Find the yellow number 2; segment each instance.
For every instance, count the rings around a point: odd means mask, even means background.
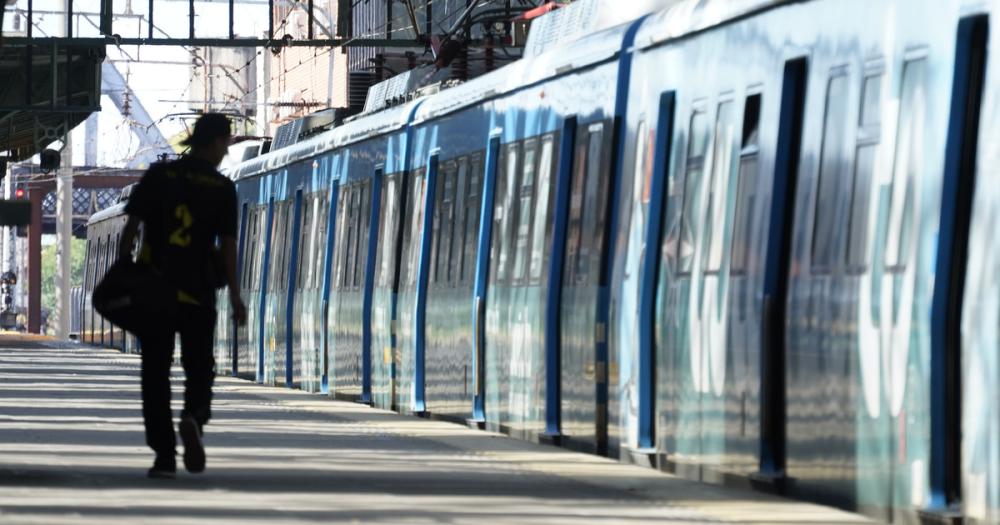
[[[172,233],[169,240],[170,244],[176,245],[182,247],[186,247],[190,245],[191,241],[191,235],[189,231],[193,223],[193,218],[188,208],[185,204],[180,204],[175,209],[174,216],[180,221],[180,225]]]

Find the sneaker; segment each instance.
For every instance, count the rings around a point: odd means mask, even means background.
[[[172,479],[176,478],[176,460],[173,454],[168,455],[157,455],[153,465],[147,472],[147,477],[154,479]]]
[[[189,416],[184,416],[179,423],[179,433],[184,446],[184,450],[183,459],[185,467],[189,473],[200,473],[205,470],[206,458],[202,442],[202,435],[200,427],[193,417]]]

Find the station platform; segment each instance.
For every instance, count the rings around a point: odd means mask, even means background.
[[[303,392],[262,386],[228,377],[218,377],[212,423],[206,428],[207,472],[197,476],[179,470],[177,480],[151,480],[144,477],[153,457],[144,444],[139,398],[138,357],[35,337],[4,335],[0,337],[0,524],[126,523],[167,524],[206,523],[441,523],[512,524],[767,523],[852,524],[873,522],[856,514],[754,492],[692,482],[649,469],[475,430],[457,424],[411,417]],[[180,412],[180,370],[175,369],[174,409]]]

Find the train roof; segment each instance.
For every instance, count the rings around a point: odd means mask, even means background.
[[[330,130],[289,146],[260,156],[235,166],[228,175],[235,180],[251,176],[268,171],[309,158],[330,150],[366,140],[373,136],[396,131],[406,126],[414,109],[420,102],[420,100],[394,107],[347,122]]]
[[[439,93],[426,99],[417,112],[416,122],[431,120],[461,109],[496,97],[515,92],[525,87],[569,72],[586,68],[614,58],[620,53],[630,22],[575,40],[572,46],[553,48],[534,56],[528,56],[485,75]]]
[[[635,48],[644,48],[716,26],[782,4],[798,2],[803,0],[639,0],[625,3],[607,0],[581,0],[534,20],[523,58],[475,79],[401,105],[362,115],[335,128],[298,143],[241,163],[230,170],[231,179],[240,179],[268,171],[379,135],[403,129],[408,123],[428,121],[562,74],[590,67],[614,58],[621,52],[627,31],[646,13],[655,11],[640,23],[635,42]]]
[[[642,24],[637,33],[634,46],[638,49],[649,47],[687,35],[705,30],[779,5],[800,2],[804,0],[684,0],[651,15]]]
[[[124,215],[125,202],[120,202],[95,213],[88,219],[87,226],[101,222],[111,218],[113,218]]]

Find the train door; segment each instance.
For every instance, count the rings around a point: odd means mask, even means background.
[[[322,340],[319,362],[320,377],[319,382],[319,389],[321,393],[329,393],[329,371],[331,339],[328,328],[329,324],[331,290],[333,286],[335,264],[334,259],[336,243],[339,237],[337,228],[343,221],[339,223],[336,219],[338,211],[342,205],[342,193],[340,192],[339,181],[335,180],[330,183],[330,190],[325,202],[326,223],[323,261],[324,259],[319,328]],[[340,157],[335,157],[333,173],[338,173],[337,167]]]
[[[261,383],[265,381],[266,318],[267,302],[273,237],[272,233],[275,221],[275,200],[272,196],[267,203],[265,225],[261,231],[263,250],[259,267],[261,276],[259,282],[257,302],[257,323],[254,329],[256,337],[256,381]]]
[[[374,286],[371,311],[372,323],[371,339],[372,353],[372,403],[379,408],[394,409],[396,365],[393,321],[396,317],[396,295],[399,283],[399,264],[405,220],[401,220],[403,201],[404,172],[386,175],[380,197],[380,207],[386,211],[379,214],[379,223],[376,229],[381,235],[377,243],[377,253],[374,271]]]
[[[485,327],[486,334],[484,358],[489,382],[486,387],[487,404],[492,408],[487,412],[487,423],[492,430],[507,431],[511,417],[510,374],[510,352],[512,335],[508,329],[511,312],[510,306],[511,288],[508,284],[512,255],[511,241],[513,214],[521,149],[519,143],[511,142],[500,147],[497,163],[495,188],[492,217],[492,229],[491,243],[487,248],[490,254],[489,281],[489,292],[486,298]]]
[[[682,311],[688,312],[679,330],[687,336],[686,344],[691,391],[685,396],[690,403],[687,408],[697,414],[689,423],[692,449],[687,450],[708,463],[719,463],[726,452],[726,411],[727,387],[732,384],[732,372],[726,369],[732,357],[728,340],[729,278],[724,269],[724,258],[728,249],[724,242],[730,240],[734,179],[737,173],[734,151],[738,140],[736,130],[736,103],[730,95],[724,95],[717,104],[713,132],[707,112],[692,118],[689,155],[681,219],[682,242],[679,248],[678,259],[682,266],[682,280],[688,292],[683,298]]]
[[[302,246],[301,239],[303,227],[302,221],[303,211],[303,190],[300,188],[296,190],[291,212],[291,225],[289,235],[286,239],[291,241],[289,258],[286,262],[286,299],[284,316],[285,330],[283,370],[283,377],[277,377],[276,381],[283,380],[286,387],[293,388],[296,369],[296,361],[294,349],[294,341],[298,333],[299,323],[296,323],[296,316],[302,314],[301,310],[295,310],[296,291],[300,282],[300,263]]]
[[[977,281],[985,275],[996,277],[995,273],[973,266],[988,258],[969,257],[977,168],[981,112],[986,76],[989,21],[987,14],[961,19],[958,29],[943,189],[932,307],[931,343],[931,508],[947,509],[964,501],[972,518],[993,522],[1000,514],[1000,503],[997,499],[997,477],[996,434],[988,429],[998,423],[995,411],[996,375],[984,375],[983,371],[995,370],[997,350],[994,342],[980,347],[963,345],[963,322],[966,289],[975,294]],[[986,330],[997,327],[997,316],[980,324]],[[978,227],[996,228],[996,222],[986,222]],[[966,405],[973,416],[962,417]],[[981,285],[996,294],[996,286]],[[987,243],[979,241],[976,248],[980,249]],[[963,475],[967,484],[963,498]],[[963,375],[969,375],[971,380],[963,382]],[[967,276],[974,285],[968,288]],[[993,479],[986,478],[991,469]],[[985,170],[996,169],[986,164]],[[965,333],[975,333],[975,327]]]
[[[237,256],[237,279],[240,284],[241,297],[245,297],[244,293],[246,274],[245,262],[246,256],[248,226],[250,219],[249,202],[244,201],[240,208]],[[229,328],[226,332],[224,341],[228,344],[221,345],[223,349],[219,354],[220,362],[224,352],[229,352],[230,373],[235,377],[238,372],[239,362],[238,358],[240,329],[237,323],[231,319],[231,314],[220,321],[223,326]]]
[[[966,26],[959,32],[970,37],[964,42],[960,40],[959,54],[970,45],[974,51],[965,55],[970,59],[969,84],[969,112],[965,129],[971,132],[978,123],[978,167],[962,166],[961,176],[970,176],[978,170],[979,183],[965,208],[972,213],[968,235],[968,251],[964,259],[955,256],[959,267],[967,262],[961,317],[962,332],[960,373],[961,389],[958,393],[962,418],[960,450],[962,500],[969,523],[1000,523],[1000,455],[996,437],[1000,432],[1000,409],[996,401],[1000,396],[1000,356],[996,350],[1000,345],[1000,228],[1000,186],[993,183],[1000,150],[997,134],[1000,130],[997,117],[1000,107],[995,89],[977,93],[984,86],[997,84],[997,69],[984,63],[984,47],[989,31],[988,18],[977,17],[970,28]],[[981,107],[984,117],[980,119],[970,111],[984,94]],[[954,207],[956,213],[962,213],[964,202]],[[967,161],[973,152],[967,149],[962,161]],[[968,136],[965,144],[974,145],[976,140]],[[990,65],[998,64],[994,53]]]
[[[761,414],[760,475],[766,478],[777,478],[783,476],[785,467],[785,309],[788,298],[788,293],[794,217],[794,205],[801,152],[805,99],[808,74],[808,62],[806,58],[796,58],[785,63],[783,77],[776,160],[771,196],[770,216],[768,226],[764,283],[764,313],[762,331]]]
[[[488,287],[491,271],[491,261],[493,254],[491,247],[495,224],[495,199],[497,186],[497,176],[501,145],[501,130],[495,130],[491,134],[488,142],[481,196],[481,204],[475,266],[473,327],[474,325],[473,354],[473,387],[474,395],[472,421],[481,426],[485,425],[487,413],[496,410],[495,401],[487,406],[486,374],[487,314]]]
[[[661,265],[660,246],[662,239],[668,172],[672,156],[674,118],[676,97],[673,91],[661,94],[655,130],[650,131],[644,119],[637,125],[634,170],[632,185],[632,209],[629,226],[629,250],[625,254],[627,271],[637,270],[637,282],[626,276],[622,302],[637,309],[622,314],[634,318],[620,324],[635,330],[624,329],[620,335],[620,349],[637,343],[637,348],[629,356],[620,358],[622,384],[631,383],[636,385],[634,396],[622,409],[636,420],[626,422],[632,436],[622,444],[643,451],[651,451],[655,446],[655,411],[656,380],[654,371],[656,366],[655,348],[657,316],[656,299]]]
[[[368,220],[367,242],[364,253],[358,253],[359,264],[364,264],[363,294],[362,301],[362,401],[372,403],[372,351],[372,303],[374,287],[376,276],[376,258],[378,249],[379,229],[382,199],[382,188],[384,172],[384,166],[379,165],[375,169],[368,193],[367,217],[361,217],[362,221]]]
[[[606,439],[605,402],[600,392],[607,379],[606,361],[599,358],[598,348],[606,342],[606,326],[598,321],[598,306],[601,290],[600,281],[606,248],[607,213],[610,202],[611,129],[603,122],[581,123],[576,131],[576,141],[570,190],[560,318],[561,417],[563,441],[567,446],[603,453]]]
[[[551,225],[551,231],[545,247],[548,253],[542,256],[539,262],[546,266],[544,280],[546,284],[544,314],[545,407],[543,440],[561,444],[562,434],[561,395],[561,378],[560,323],[568,212],[570,204],[570,189],[572,180],[575,143],[578,124],[576,116],[565,119],[560,134],[552,138],[550,147],[556,149],[550,172],[543,175],[546,180],[551,176],[554,180],[545,186],[551,186],[551,218],[547,220]],[[543,217],[535,220],[536,226],[547,219]]]

